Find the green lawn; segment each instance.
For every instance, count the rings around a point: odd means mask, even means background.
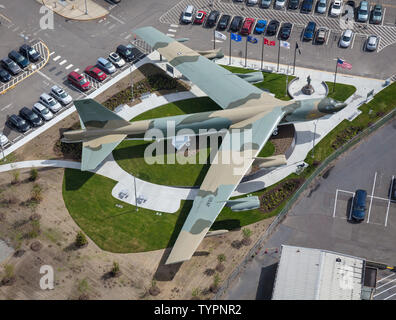
[[[63,184],[63,197],[69,213],[82,230],[103,250],[120,253],[139,252],[155,250],[172,246],[178,235],[192,205],[192,201],[183,201],[181,207],[177,212],[172,214],[164,213],[160,216],[154,211],[140,208],[136,212],[136,207],[117,200],[110,194],[116,182],[105,177],[88,172],[71,169],[65,169]],[[257,210],[238,212],[232,212],[229,208],[225,208],[212,226],[212,230],[225,229],[232,230],[261,220],[270,216],[264,214]],[[121,204],[124,208],[118,208],[115,204]]]
[[[258,157],[267,157],[272,156],[275,151],[275,147],[273,143],[269,140],[264,146],[258,155]]]
[[[349,97],[356,91],[356,87],[349,85],[338,83],[336,83],[335,89],[333,93],[334,82],[326,82],[327,86],[328,86],[329,92],[328,97],[330,97],[338,101],[344,101]]]

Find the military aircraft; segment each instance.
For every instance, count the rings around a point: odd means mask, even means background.
[[[138,136],[153,128],[161,130],[166,138],[170,138],[167,126],[168,121],[174,121],[176,129],[190,128],[196,132],[200,129],[227,129],[221,144],[193,202],[192,207],[165,264],[179,263],[190,259],[225,205],[235,210],[245,210],[254,208],[260,205],[257,197],[246,197],[229,201],[230,196],[253,163],[258,162],[264,167],[286,164],[285,156],[277,156],[266,158],[257,157],[263,146],[281,121],[290,122],[307,121],[335,113],[347,105],[329,98],[311,99],[296,101],[281,101],[249,83],[249,78],[239,77],[208,59],[205,55],[212,58],[218,54],[205,52],[201,54],[189,48],[180,42],[167,36],[153,27],[143,27],[133,31],[166,59],[169,63],[203,91],[220,106],[223,110],[129,122],[91,99],[75,101],[75,105],[80,117],[82,129],[64,132],[63,142],[83,142],[82,161],[81,170],[93,170],[102,162],[123,139]],[[235,164],[224,161],[231,154],[243,159],[242,163]],[[243,141],[239,136],[246,130],[251,130],[251,141]]]

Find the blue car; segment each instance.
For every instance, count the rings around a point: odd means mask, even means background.
[[[265,20],[258,20],[255,26],[254,33],[258,34],[262,34],[264,31],[267,24],[267,21]]]
[[[312,21],[310,21],[304,31],[303,38],[303,40],[308,41],[312,40],[315,32],[316,27],[316,23]]]
[[[360,189],[356,191],[353,201],[352,208],[352,218],[355,220],[360,221],[364,220],[365,216],[366,206],[366,200],[367,194],[366,190],[362,190]]]

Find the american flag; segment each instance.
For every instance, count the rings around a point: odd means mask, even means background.
[[[348,70],[352,69],[352,65],[339,58],[338,57],[337,64],[338,66],[343,68],[346,69],[350,69]]]

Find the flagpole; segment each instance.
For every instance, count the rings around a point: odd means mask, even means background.
[[[215,40],[216,42],[215,33],[215,28],[213,31],[213,48],[215,51]]]
[[[229,42],[229,65],[231,65],[231,41],[232,43],[231,38],[232,33],[230,31]]]
[[[294,54],[293,70],[293,75],[295,74],[296,60],[296,55],[298,47],[297,40],[296,42]]]
[[[263,64],[264,50],[264,37],[262,43],[261,59],[261,70],[263,70]]]
[[[336,62],[336,66],[334,78],[333,90],[333,94],[335,90],[336,80],[337,73],[338,67],[338,62],[339,58],[337,56]]]
[[[278,52],[277,67],[277,72],[279,72],[279,68],[280,54],[280,40],[278,40]]]
[[[245,69],[247,66],[247,49],[248,41],[248,37],[246,37],[245,53]]]

